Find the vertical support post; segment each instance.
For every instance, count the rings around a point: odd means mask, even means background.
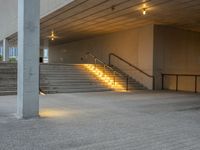
[[[178,74],[177,76],[176,74],[176,91],[178,91],[179,78]]]
[[[129,80],[129,76],[127,76],[126,79],[126,91],[130,90],[129,89],[129,84],[128,86]]]
[[[162,74],[162,90],[164,90],[164,74]]]
[[[103,71],[104,75],[106,74],[106,68],[105,67],[106,67],[104,63],[104,73]]]
[[[109,54],[109,66],[111,66],[111,54]]]
[[[114,70],[114,74],[113,81],[115,87],[116,79],[116,72]]]
[[[88,55],[85,55],[85,58],[87,62],[87,64],[90,64],[90,60],[88,59]]]
[[[39,87],[39,45],[40,37],[39,33],[40,29],[40,0],[18,0],[18,85],[17,92],[18,92],[17,99],[17,117],[20,118],[33,118],[39,116],[39,91],[38,93]]]
[[[195,93],[197,93],[197,78],[198,76],[196,74],[195,79]]]
[[[97,59],[95,57],[95,70],[97,66]]]
[[[155,77],[153,75],[153,82],[152,89],[155,90]]]
[[[3,61],[5,62],[9,61],[9,41],[6,39],[4,39],[3,42]]]

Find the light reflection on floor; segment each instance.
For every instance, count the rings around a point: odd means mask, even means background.
[[[41,109],[39,115],[40,113],[40,117],[49,118],[53,118],[64,117],[68,117],[68,118],[73,116],[78,113],[78,112],[70,110],[69,111],[63,110],[54,109],[50,108],[52,109],[48,108],[44,108],[46,109]]]

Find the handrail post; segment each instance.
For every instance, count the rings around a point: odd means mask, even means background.
[[[106,67],[104,63],[104,73],[103,71],[104,75],[106,74],[106,68],[105,67]]]
[[[109,66],[111,66],[111,54],[109,54]]]
[[[164,90],[164,74],[160,75],[162,76],[162,90]]]
[[[115,76],[116,74],[116,72],[114,70],[114,74],[113,81],[115,87],[116,78]]]
[[[195,79],[195,93],[197,93],[197,78],[198,76],[196,74]]]
[[[129,89],[129,85],[128,84],[129,80],[129,76],[127,76],[126,79],[126,91],[130,90]]]
[[[90,64],[90,60],[88,59],[88,55],[86,55],[85,58],[86,59],[88,64]]]
[[[179,75],[176,75],[176,91],[178,91],[178,87],[179,79]]]
[[[97,59],[95,57],[94,61],[95,59],[95,71],[96,69],[97,63]]]

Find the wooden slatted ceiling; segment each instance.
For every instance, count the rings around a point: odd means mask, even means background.
[[[200,0],[76,0],[71,3],[49,15],[41,19],[41,38],[44,39],[49,35],[52,29],[55,30],[56,34],[63,38],[56,40],[55,44],[81,39],[86,37],[99,35],[101,34],[110,33],[122,30],[143,26],[149,24],[160,24],[169,25],[181,28],[200,32]],[[142,15],[142,8],[145,3],[147,10],[147,15],[145,16]]]

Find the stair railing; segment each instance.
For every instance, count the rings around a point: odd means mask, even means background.
[[[147,77],[152,79],[152,89],[155,90],[155,77],[154,76],[149,74],[145,72],[139,68],[130,63],[124,59],[117,55],[113,53],[110,53],[109,56],[109,66],[113,66],[111,62],[112,57],[114,57],[123,62],[134,69],[138,71]]]
[[[175,83],[176,83],[175,86],[175,90],[178,91],[179,91],[179,82],[180,84],[179,79],[181,77],[192,77],[194,80],[194,92],[197,93],[198,91],[198,78],[200,78],[200,75],[192,74],[164,74],[163,72],[162,77],[162,90],[166,89],[165,88],[165,77],[169,76],[177,78],[174,80],[176,80]]]
[[[102,61],[94,55],[89,52],[87,52],[85,56],[86,60],[89,56],[90,57],[93,59],[95,67],[95,69],[97,68],[97,64],[99,64],[103,65],[104,69],[103,73],[104,73],[105,76],[106,72],[106,68],[110,70],[113,74],[113,83],[115,86],[116,82],[116,76],[118,75],[122,77],[125,77],[126,79],[126,84],[125,82],[126,86],[126,91],[130,90],[129,89],[129,84],[128,86],[129,82],[129,77],[128,75],[124,75],[121,73],[115,70],[115,69],[108,65],[104,62]]]

